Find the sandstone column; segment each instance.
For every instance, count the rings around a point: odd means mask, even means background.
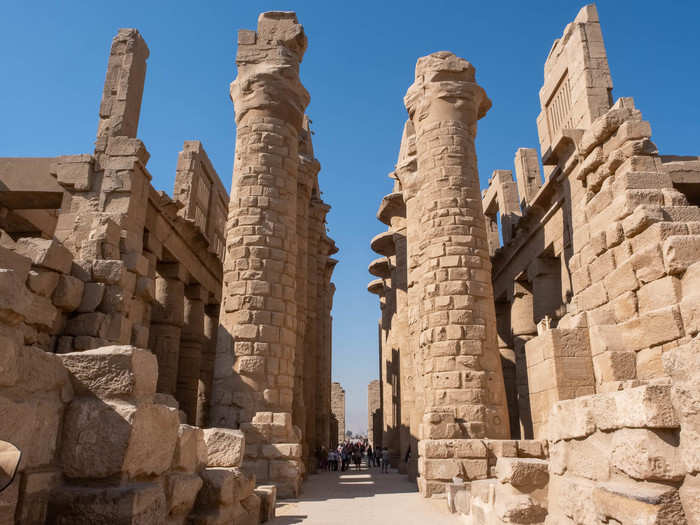
[[[181,332],[184,320],[184,279],[181,266],[177,263],[159,263],[157,269],[158,275],[156,279],[155,287],[156,301],[152,308],[149,347],[156,355],[159,367],[157,392],[176,395]]]
[[[238,76],[231,86],[231,97],[235,107],[237,130],[236,151],[227,232],[223,298],[214,385],[215,425],[241,426],[249,443],[254,439],[276,443],[299,443],[300,433],[291,423],[298,324],[296,296],[297,274],[297,249],[296,234],[299,137],[309,96],[299,80],[299,68],[307,43],[303,29],[292,12],[270,12],[259,15],[257,31],[239,31],[237,60]],[[254,471],[258,480],[278,480],[278,496],[295,496],[298,492],[301,469],[298,459],[301,446],[294,446],[273,460],[251,447],[243,467]],[[280,430],[265,434],[263,426],[281,424]]]
[[[447,52],[439,52],[419,59],[416,68],[416,80],[407,92],[405,103],[415,129],[419,180],[416,194],[417,206],[407,206],[407,212],[420,213],[417,223],[421,257],[419,280],[420,308],[420,348],[425,397],[425,414],[421,431],[421,440],[489,437],[509,438],[509,428],[503,380],[497,342],[495,311],[485,221],[482,208],[474,143],[477,120],[485,115],[491,104],[484,91],[475,81],[475,69],[470,63]],[[426,495],[443,489],[442,477],[437,470],[428,468],[430,459],[421,454],[419,468],[421,492]]]
[[[180,404],[180,408],[187,414],[187,422],[195,425],[197,418],[197,398],[203,347],[205,342],[204,335],[205,308],[204,301],[208,295],[205,289],[199,284],[195,284],[185,287],[184,316],[184,323],[181,336],[177,382],[177,390],[176,397]]]
[[[217,338],[217,332],[219,321],[220,309],[218,304],[206,304],[204,311],[205,315],[204,320],[204,338],[205,340],[202,352],[198,393],[197,421],[196,425],[202,427],[208,426],[209,416],[209,408],[212,398],[212,386]]]

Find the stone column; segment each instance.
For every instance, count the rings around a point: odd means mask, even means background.
[[[298,324],[296,296],[298,147],[305,109],[310,98],[299,79],[299,66],[307,45],[307,39],[293,12],[269,12],[259,15],[257,31],[239,31],[237,60],[238,76],[230,87],[236,115],[237,132],[234,171],[227,229],[223,297],[214,387],[215,420],[211,424],[241,427],[247,440],[260,439],[277,443],[300,443],[300,432],[291,423]],[[297,496],[299,487],[301,446],[295,446],[274,460],[251,446],[243,468],[254,471],[259,481],[271,480],[277,482],[279,497]],[[279,428],[266,438],[265,427],[271,423]]]
[[[475,81],[475,69],[470,63],[448,52],[439,52],[419,59],[416,68],[416,80],[407,92],[405,103],[415,128],[419,179],[417,195],[420,216],[417,223],[423,254],[420,275],[420,340],[426,408],[421,433],[421,440],[472,438],[509,438],[509,427],[503,379],[497,343],[495,312],[485,220],[482,208],[474,143],[477,120],[485,115],[491,104],[484,91]],[[444,490],[448,470],[433,467],[431,457],[420,454],[419,467],[421,493],[428,496]]]
[[[158,263],[157,268],[157,274],[155,286],[155,302],[151,311],[151,324],[149,342],[149,347],[156,355],[159,367],[157,392],[176,395],[181,335],[184,319],[184,282],[185,278],[182,267],[177,263]]]
[[[212,398],[212,386],[217,338],[217,332],[219,321],[220,309],[218,304],[207,304],[204,309],[204,343],[202,354],[198,391],[197,421],[196,425],[202,427],[208,426],[209,418],[209,408]]]
[[[184,316],[184,322],[180,342],[179,363],[178,368],[176,397],[180,404],[180,409],[186,413],[188,424],[195,424],[197,420],[197,398],[203,347],[205,342],[204,333],[204,301],[208,295],[205,289],[198,283],[185,287]]]
[[[528,381],[525,343],[537,335],[537,330],[534,320],[534,302],[530,284],[525,282],[515,282],[511,304],[510,321],[516,364],[516,377],[518,412],[520,424],[520,438],[525,439],[533,439],[533,426],[529,385]]]

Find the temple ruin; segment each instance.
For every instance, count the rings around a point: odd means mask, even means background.
[[[325,218],[330,208],[320,197],[318,177],[320,165],[313,152],[309,119],[304,112],[310,97],[297,78],[307,39],[293,12],[262,13],[256,31],[241,30],[238,37],[238,76],[231,86],[237,129],[233,182],[230,198],[200,141],[186,141],[178,157],[173,197],[153,188],[147,165],[149,154],[137,131],[149,49],[137,29],[121,29],[113,39],[101,103],[94,153],[49,158],[0,158],[0,350],[1,354],[0,438],[22,452],[18,475],[0,497],[2,523],[258,523],[274,516],[275,498],[297,496],[302,478],[316,469],[313,451],[331,443],[331,316],[335,243],[326,235]]]
[[[514,168],[493,171],[487,188],[479,192],[474,143],[478,119],[486,117],[491,102],[476,80],[474,65],[445,51],[418,59],[415,78],[404,99],[408,113],[395,170],[393,192],[382,198],[377,217],[388,229],[371,240],[371,248],[381,256],[370,264],[369,271],[375,278],[367,287],[380,298],[380,409],[371,406],[369,417],[381,413],[381,430],[374,437],[390,448],[397,467],[415,481],[424,497],[443,497],[451,511],[466,515],[472,524],[528,523],[567,524],[696,524],[700,518],[699,450],[700,354],[698,311],[700,304],[700,157],[661,156],[651,139],[651,127],[631,98],[615,98],[596,6],[587,4],[554,43],[546,59],[537,126],[541,149],[521,148],[515,152]]]
[[[403,101],[407,112],[390,193],[381,200],[376,218],[387,227],[369,243],[379,256],[369,264],[369,291],[379,296],[379,379],[368,384],[368,442],[388,450],[390,465],[405,477],[400,481],[473,525],[700,525],[700,156],[662,155],[651,139],[651,127],[631,98],[616,98],[596,6],[585,5],[546,54],[537,128],[541,148],[517,148],[512,168],[495,170],[481,191],[475,142],[479,122],[493,105],[472,63],[444,50],[419,58]],[[308,40],[294,12],[262,12],[256,29],[238,32],[235,79],[229,87],[237,125],[232,182],[229,194],[200,141],[186,141],[178,155],[172,197],[152,186],[147,147],[137,136],[149,49],[137,29],[119,29],[110,49],[93,153],[45,158],[0,158],[0,524],[256,524],[274,519],[278,500],[299,498],[304,479],[315,473],[324,453],[346,438],[346,389],[331,379],[335,246],[325,227],[330,206],[322,200],[308,108],[311,97],[298,76]],[[357,462],[355,478],[343,482],[370,491]]]

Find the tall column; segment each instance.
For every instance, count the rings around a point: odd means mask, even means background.
[[[198,283],[185,287],[184,316],[184,322],[180,342],[180,346],[176,397],[180,404],[180,408],[186,413],[188,424],[195,424],[197,420],[197,398],[203,347],[205,342],[204,335],[204,301],[207,296],[206,290]]]
[[[238,76],[230,87],[236,115],[237,132],[234,171],[227,229],[223,298],[217,356],[223,370],[217,370],[214,384],[216,412],[213,424],[238,425],[250,438],[271,422],[282,426],[270,439],[275,443],[299,443],[299,429],[294,429],[291,422],[298,324],[296,296],[297,272],[297,251],[296,234],[299,137],[309,96],[299,80],[299,68],[307,43],[303,29],[292,12],[270,12],[259,15],[257,31],[239,31],[237,56]],[[300,471],[300,445],[278,459],[269,459],[251,449],[243,467],[255,472],[258,480],[274,480],[278,486],[278,495],[285,497],[298,495]]]
[[[527,371],[527,363],[525,349],[525,343],[537,335],[537,329],[534,320],[534,300],[530,284],[526,282],[514,282],[513,296],[511,304],[510,320],[516,363],[516,377],[518,412],[520,423],[520,435],[522,439],[533,439],[533,425],[530,392]]]
[[[159,367],[157,392],[176,395],[181,332],[184,320],[184,282],[185,278],[181,266],[177,263],[159,263],[157,267],[157,275],[155,285],[155,301],[151,313],[151,324],[149,342],[149,348],[156,355]]]
[[[204,309],[204,344],[202,352],[198,390],[197,420],[196,425],[202,427],[209,426],[209,409],[212,399],[212,386],[217,338],[217,332],[219,321],[220,309],[218,304],[207,304]]]
[[[419,239],[423,254],[419,278],[420,308],[418,312],[425,398],[425,414],[421,431],[421,440],[471,438],[509,438],[509,427],[503,379],[497,343],[495,312],[485,220],[482,208],[474,143],[477,120],[485,115],[491,104],[484,91],[475,81],[475,69],[470,63],[448,52],[439,52],[419,59],[416,68],[416,79],[404,99],[415,130],[419,179],[416,197],[420,216],[417,222]],[[419,460],[420,488],[424,496],[444,490],[443,470],[431,467],[434,459],[422,455]]]

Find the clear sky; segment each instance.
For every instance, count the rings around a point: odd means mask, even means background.
[[[417,57],[447,49],[471,61],[494,106],[479,124],[477,147],[482,188],[493,169],[511,169],[517,147],[538,147],[535,122],[544,61],[552,44],[584,3],[569,1],[351,1],[144,1],[3,1],[0,22],[0,156],[49,156],[91,152],[111,38],[121,26],[138,28],[151,49],[139,133],[152,156],[148,166],[156,188],[172,193],[177,155],[184,140],[201,139],[224,184],[230,188],[236,130],[227,88],[235,76],[236,30],[255,29],[258,13],[267,10],[295,10],[309,37],[309,48],[301,67],[302,80],[312,96],[308,112],[313,121],[315,152],[321,163],[320,182],[324,199],[332,205],[327,224],[340,249],[335,281],[333,379],[342,383],[346,391],[348,428],[356,432],[367,430],[367,382],[378,377],[377,336],[378,300],[366,291],[368,264],[374,257],[368,241],[386,227],[374,218],[381,198],[393,188],[387,174],[394,168],[405,114],[402,98],[412,81]],[[631,96],[652,126],[653,138],[663,154],[700,154],[700,30],[700,2],[604,0],[598,6],[614,84],[614,97]]]

